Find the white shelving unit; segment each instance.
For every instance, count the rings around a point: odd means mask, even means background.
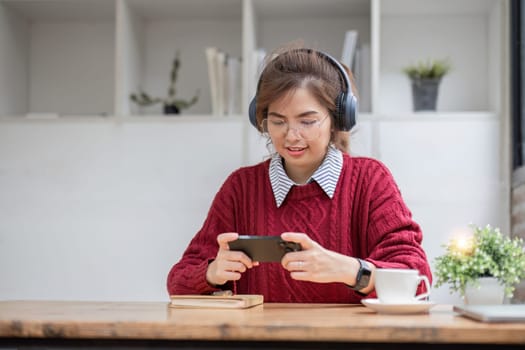
[[[246,111],[256,86],[255,49],[263,48],[268,52],[286,42],[302,38],[306,44],[340,57],[346,30],[358,29],[361,46],[368,48],[368,58],[363,66],[358,127],[350,142],[354,154],[376,157],[388,165],[425,236],[424,246],[432,260],[452,228],[472,222],[507,227],[509,185],[506,142],[508,126],[507,91],[507,0],[55,0],[0,0],[0,209],[0,254],[0,298],[36,297],[117,300],[165,300],[165,270],[174,263],[201,224],[212,199],[224,178],[235,168],[262,160],[267,153],[264,141],[247,121],[247,113],[232,117],[212,116],[205,47],[214,46],[242,59],[242,111]],[[454,70],[442,80],[437,113],[412,113],[410,83],[401,71],[404,66],[420,59],[449,57]],[[177,48],[182,56],[176,95],[187,100],[200,88],[200,101],[177,117],[162,116],[160,106],[139,109],[129,99],[129,94],[141,88],[154,96],[165,97],[171,63]],[[116,267],[113,254],[100,253],[100,244],[90,239],[93,232],[107,240],[108,251],[125,241],[127,253]],[[57,286],[49,295],[43,295],[31,283],[35,277],[41,283]],[[74,260],[70,249],[55,249],[63,242],[75,242],[82,242]],[[438,301],[452,302],[446,289],[434,294]],[[8,266],[20,261],[27,261],[15,275]],[[96,268],[90,265],[91,251],[98,251]],[[44,116],[49,113],[60,117],[33,119],[25,115]],[[27,241],[36,241],[38,250],[27,250]],[[116,276],[120,276],[119,288],[111,288]],[[45,252],[53,252],[52,260]]]
[[[166,96],[170,66],[176,50],[181,52],[181,65],[177,86],[179,98],[191,98],[198,88],[201,92],[200,101],[183,114],[211,115],[211,107],[205,47],[214,46],[243,59],[243,100],[245,107],[255,90],[254,49],[262,48],[269,52],[284,43],[301,39],[307,44],[340,58],[346,30],[358,30],[360,46],[366,50],[360,74],[360,112],[377,114],[411,112],[410,83],[401,71],[404,66],[426,58],[450,58],[454,70],[443,79],[438,104],[438,111],[499,111],[501,98],[502,0],[444,0],[437,3],[431,0],[258,0],[101,0],[87,1],[57,0],[2,0],[0,4],[0,55],[0,115],[22,115],[33,113],[57,113],[61,115],[161,115],[161,107],[139,108],[129,101],[129,94],[141,89],[156,97]]]

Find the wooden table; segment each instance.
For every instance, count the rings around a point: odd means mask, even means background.
[[[449,349],[477,349],[525,347],[525,323],[491,324],[480,323],[456,315],[450,306],[440,305],[434,307],[429,314],[413,315],[382,315],[360,305],[308,304],[267,304],[244,310],[210,309],[174,309],[161,302],[91,302],[5,301],[0,303],[0,348],[25,347],[62,347],[73,348],[77,346],[99,348],[116,346],[120,348],[192,348],[279,349],[290,348],[313,349],[410,349],[423,348],[427,350],[445,347]]]

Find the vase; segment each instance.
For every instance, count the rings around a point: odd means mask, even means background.
[[[502,304],[504,299],[504,287],[496,278],[492,277],[482,277],[478,279],[479,285],[468,282],[465,288],[464,300],[465,304],[474,305]]]
[[[436,79],[411,79],[412,91],[413,105],[414,111],[435,111],[437,102],[439,85],[441,80],[440,77]]]
[[[179,108],[177,106],[173,105],[164,105],[163,110],[164,110],[164,114],[170,115],[175,114],[179,114],[180,112]]]

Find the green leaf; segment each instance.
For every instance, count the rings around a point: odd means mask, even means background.
[[[403,72],[408,75],[411,79],[415,80],[424,79],[441,79],[445,75],[451,70],[451,65],[448,59],[436,60],[432,60],[428,59],[427,61],[420,61],[415,64],[403,68]]]

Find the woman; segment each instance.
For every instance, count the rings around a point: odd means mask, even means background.
[[[349,72],[327,54],[309,49],[288,49],[273,56],[262,72],[256,95],[250,107],[250,121],[268,137],[276,153],[270,159],[254,166],[242,168],[232,173],[216,195],[204,224],[187,248],[181,260],[171,268],[168,278],[168,293],[173,294],[206,294],[230,289],[239,294],[263,294],[266,302],[356,303],[365,295],[374,296],[374,269],[379,268],[412,268],[431,278],[430,268],[421,245],[422,235],[420,228],[413,220],[390,173],[384,165],[370,158],[352,157],[336,148],[334,144],[355,124],[356,101]],[[285,254],[280,263],[257,263],[240,251],[229,250],[228,242],[235,240],[239,234],[262,235],[280,235],[283,240],[299,243],[303,250]]]

